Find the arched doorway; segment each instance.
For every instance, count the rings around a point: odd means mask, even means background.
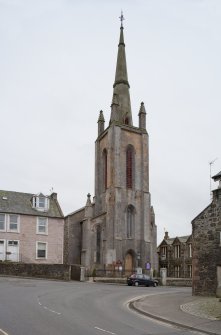
[[[125,258],[125,273],[126,275],[130,275],[132,273],[133,269],[133,257],[131,253],[127,253],[126,257]]]

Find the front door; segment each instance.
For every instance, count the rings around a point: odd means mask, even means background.
[[[7,247],[7,260],[9,260],[14,262],[18,262],[19,260],[19,246],[18,241],[10,241],[9,239]]]
[[[5,260],[5,241],[4,240],[0,240],[0,260],[3,261]]]
[[[125,273],[126,275],[130,275],[132,273],[133,269],[133,258],[131,254],[129,253],[128,253],[125,258]]]

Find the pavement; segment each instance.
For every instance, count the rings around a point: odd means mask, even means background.
[[[130,302],[130,307],[138,312],[155,319],[183,328],[201,332],[211,335],[221,335],[221,302],[219,298],[211,297],[200,297],[192,296],[190,290],[185,292],[168,293],[158,293]]]

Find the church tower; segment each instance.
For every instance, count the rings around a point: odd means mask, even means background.
[[[109,271],[118,270],[129,276],[138,266],[148,272],[158,268],[156,248],[156,228],[153,209],[151,203],[149,189],[149,142],[146,127],[146,110],[142,101],[138,113],[138,127],[133,125],[127,69],[124,36],[124,29],[122,24],[123,16],[121,15],[120,37],[118,47],[117,60],[110,115],[108,124],[105,128],[105,122],[103,111],[100,111],[98,122],[98,136],[95,143],[95,195],[92,201],[89,193],[87,197],[86,206],[68,215],[65,219],[65,237],[64,262],[70,264],[80,264],[90,271],[94,269]]]
[[[139,113],[139,127],[133,125],[127,69],[124,36],[124,29],[122,24],[123,16],[121,16],[121,22],[115,78],[113,86],[113,93],[110,118],[108,127],[106,129],[103,113],[101,110],[98,121],[98,136],[95,145],[96,149],[95,178],[94,218],[96,218],[99,231],[95,245],[96,252],[101,266],[107,269],[115,268],[120,266],[124,270],[129,273],[137,267],[157,269],[156,258],[156,228],[154,220],[154,214],[150,199],[149,186],[149,145],[148,134],[146,128],[146,110],[143,102],[141,102]]]

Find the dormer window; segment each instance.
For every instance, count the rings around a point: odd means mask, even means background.
[[[42,197],[39,197],[39,208],[45,208],[46,206],[46,198]]]
[[[47,197],[42,194],[37,195],[33,196],[32,200],[32,204],[33,208],[35,208],[40,211],[47,211],[49,208],[49,201],[48,197]]]

